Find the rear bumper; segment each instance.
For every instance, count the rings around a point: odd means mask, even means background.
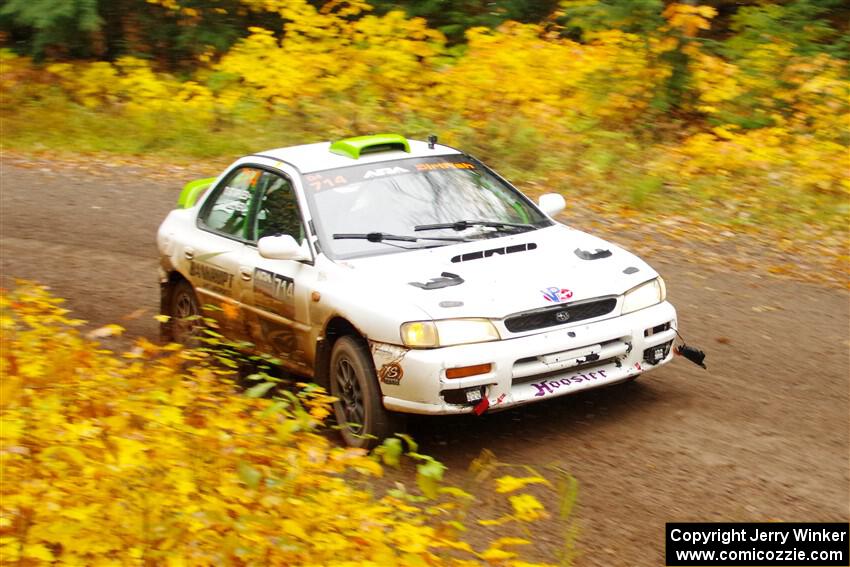
[[[472,412],[476,402],[467,400],[466,391],[475,390],[488,399],[490,410],[507,408],[624,381],[670,361],[677,325],[675,308],[666,301],[655,306],[626,315],[584,325],[580,324],[538,334],[493,342],[423,350],[410,349],[382,343],[372,343],[371,348],[381,385],[385,408],[395,411],[422,414],[458,414]],[[490,373],[450,380],[446,376],[446,369],[490,363]]]

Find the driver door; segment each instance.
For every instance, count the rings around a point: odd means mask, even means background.
[[[302,261],[271,259],[261,257],[254,241],[247,249],[246,264],[252,266],[252,279],[250,328],[251,339],[260,350],[278,358],[283,365],[296,372],[308,375],[312,375],[314,350],[311,343],[309,317],[309,301],[317,273],[311,261]],[[259,195],[254,218],[254,233],[258,241],[261,237],[287,234],[291,236],[307,250],[306,234],[292,182],[285,175],[266,171],[262,191]]]

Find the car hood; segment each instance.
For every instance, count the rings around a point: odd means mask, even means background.
[[[462,317],[501,318],[512,313],[605,296],[617,296],[659,274],[632,253],[601,239],[563,225],[557,224],[546,228],[510,236],[402,253],[388,254],[340,262],[359,283],[377,290],[385,297],[413,303],[435,319]]]

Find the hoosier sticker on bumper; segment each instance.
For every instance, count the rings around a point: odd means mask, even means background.
[[[572,385],[584,382],[607,378],[605,370],[599,370],[582,374],[578,374],[568,377],[557,379],[543,381],[531,384],[536,390],[535,397],[543,396],[554,393],[561,388],[567,388]]]

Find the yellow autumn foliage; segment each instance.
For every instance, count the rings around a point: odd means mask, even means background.
[[[717,14],[717,10],[713,6],[701,5],[697,6],[688,4],[676,3],[671,3],[664,9],[663,14],[667,21],[670,28],[680,30],[687,37],[693,37],[697,35],[700,30],[706,30],[710,29],[710,20]]]
[[[73,100],[90,109],[117,107],[123,112],[134,114],[156,114],[164,111],[192,113],[197,119],[209,119],[216,103],[209,89],[194,81],[179,81],[165,74],[155,73],[148,61],[132,57],[122,57],[113,64],[105,62],[95,62],[84,64],[55,63],[47,66],[46,70],[51,73]]]
[[[581,119],[594,119],[603,122],[629,122],[646,110],[656,83],[667,74],[666,70],[652,67],[650,54],[641,38],[614,30],[595,33],[589,45],[548,36],[540,25],[507,23],[498,30],[475,28],[467,32],[468,52],[444,73],[434,95],[452,113],[462,116],[473,129],[485,129],[490,124],[521,117],[540,131],[556,141]],[[439,120],[439,115],[431,112],[432,119]],[[446,108],[441,105],[439,111],[445,114]]]
[[[177,345],[157,346],[141,338],[127,353],[117,354],[86,336],[57,299],[40,286],[26,284],[2,295],[0,306],[2,388],[0,392],[0,560],[1,564],[126,565],[475,565],[486,559],[497,566],[518,563],[519,553],[500,554],[501,547],[525,543],[521,538],[465,541],[463,514],[475,498],[460,489],[440,484],[442,465],[417,453],[420,473],[435,489],[435,498],[421,497],[398,482],[381,484],[385,463],[398,463],[401,441],[388,442],[373,455],[336,445],[322,428],[321,419],[327,412],[328,398],[317,388],[265,400],[238,393],[219,367],[209,363],[210,352],[184,350]],[[509,502],[515,511],[506,520],[519,525],[542,518],[546,510],[534,496],[526,493]],[[87,334],[98,338],[117,333],[121,328],[111,327]],[[514,478],[511,483],[539,482],[537,478]]]
[[[654,206],[694,215],[694,202],[711,209],[715,218],[781,222],[790,207],[799,219],[846,225],[849,173],[847,155],[850,142],[850,70],[847,62],[824,53],[803,56],[787,39],[769,38],[733,58],[706,47],[698,35],[710,28],[717,11],[712,6],[671,3],[662,10],[660,28],[642,36],[615,29],[588,30],[581,42],[569,40],[551,20],[540,24],[507,22],[497,29],[471,28],[465,45],[449,47],[440,32],[398,10],[376,16],[364,0],[332,0],[318,8],[306,0],[241,0],[244,9],[280,15],[283,29],[253,28],[220,58],[202,54],[191,76],[176,77],[156,70],[150,61],[129,57],[109,62],[57,63],[35,70],[30,61],[3,51],[0,114],[6,117],[6,138],[44,147],[70,139],[78,144],[94,137],[93,146],[143,151],[174,147],[200,154],[243,153],[263,148],[388,130],[420,138],[435,131],[443,141],[473,151],[518,182],[529,181],[637,207]],[[99,126],[105,116],[138,130],[135,145]],[[150,0],[174,11],[192,10],[179,0]],[[64,120],[70,108],[83,107],[79,121]]]

